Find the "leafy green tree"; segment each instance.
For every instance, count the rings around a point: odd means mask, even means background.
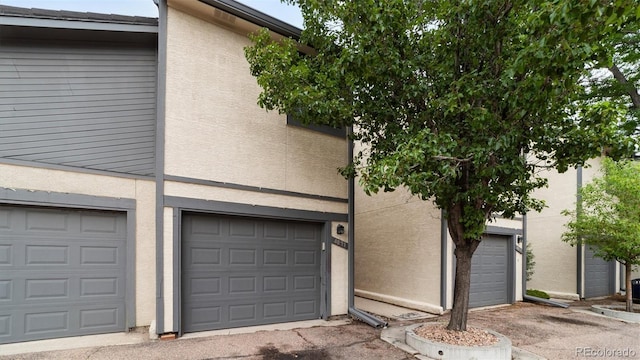
[[[591,102],[615,106],[626,115],[622,126],[637,137],[640,133],[640,22],[634,22],[628,24],[620,31],[609,38],[608,46],[614,50],[614,56],[605,63],[595,61],[592,65],[594,70],[589,80],[587,96]]]
[[[633,266],[640,265],[640,163],[628,160],[616,162],[605,157],[602,166],[602,176],[595,179],[580,190],[581,200],[576,211],[564,210],[563,215],[571,216],[571,220],[567,225],[568,230],[563,234],[562,239],[572,245],[580,245],[584,244],[593,248],[595,255],[607,261],[616,260],[625,266],[626,284],[626,311],[632,311],[631,275]]]
[[[506,217],[544,207],[542,203],[530,197],[532,191],[547,184],[538,174],[539,167],[552,167],[562,172],[600,154],[605,144],[617,149],[629,148],[619,128],[620,114],[615,107],[607,108],[588,106],[579,101],[585,94],[583,80],[588,60],[609,58],[606,39],[638,16],[635,0],[589,1],[557,0],[446,1],[372,0],[288,0],[301,8],[305,27],[298,42],[288,39],[274,41],[266,29],[253,37],[254,45],[244,49],[253,73],[263,90],[258,99],[259,106],[293,115],[305,123],[353,127],[352,139],[361,143],[364,149],[356,154],[353,164],[341,170],[344,176],[357,177],[367,193],[406,187],[414,194],[445,210],[449,232],[455,244],[456,265],[453,309],[448,329],[466,331],[472,258],[488,222],[498,213]]]

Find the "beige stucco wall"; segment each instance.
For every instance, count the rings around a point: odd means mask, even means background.
[[[244,56],[244,47],[251,45],[248,37],[215,21],[212,8],[196,2],[171,1],[168,8],[166,101],[165,174],[182,179],[168,179],[164,184],[166,196],[236,203],[287,209],[347,214],[347,202],[297,196],[295,192],[347,199],[347,181],[339,175],[337,169],[348,164],[346,139],[335,137],[286,124],[286,116],[274,111],[268,112],[256,105],[260,89],[249,70],[249,65]],[[347,310],[347,251],[332,245],[331,270],[331,315],[345,314]],[[170,282],[167,277],[173,266],[171,252],[173,247],[172,232],[173,216],[165,209],[165,284]],[[193,179],[292,192],[279,194],[192,183]],[[166,329],[172,322],[171,287],[165,286],[164,320]],[[346,235],[332,234],[347,242]],[[331,227],[334,232],[337,222]]]
[[[423,201],[411,195],[404,189],[368,196],[360,189],[356,189],[355,206],[355,281],[356,295],[421,310],[438,313],[444,311],[440,305],[441,253],[441,212],[430,201]],[[447,233],[447,270],[445,274],[447,285],[447,309],[452,307],[453,299],[454,277],[453,267],[454,259],[453,250],[455,246]],[[522,218],[511,219],[495,218],[488,225],[511,233],[522,230]],[[516,301],[522,300],[522,256],[517,253],[515,257],[515,283]]]
[[[522,225],[523,223],[522,216],[521,218],[518,214],[514,219],[507,219],[498,217],[493,219],[492,220],[487,222],[487,226],[492,227],[496,227],[514,229],[522,229]]]
[[[355,286],[357,295],[432,312],[440,312],[440,234],[440,211],[429,202],[422,201],[402,189],[389,193],[380,193],[369,197],[357,188],[355,200]]]
[[[136,263],[135,267],[136,285],[136,322],[137,326],[145,326],[150,325],[152,320],[156,319],[156,232],[155,185],[155,181],[147,181],[135,180],[136,202]]]
[[[131,275],[135,271],[136,295],[136,326],[148,326],[155,317],[155,286],[156,282],[155,269],[155,183],[150,180],[141,180],[59,170],[0,164],[0,187],[18,189],[117,198],[136,199],[136,241],[135,245],[136,263],[133,269],[127,269]]]
[[[174,281],[178,280],[174,278],[174,256],[178,256],[174,253],[173,240],[174,218],[173,216],[174,212],[172,208],[168,207],[163,207],[163,235],[164,239],[163,244],[163,275],[163,296],[164,302],[163,306],[164,312],[163,316],[164,324],[163,332],[169,332],[174,330],[174,310],[177,310],[177,304],[174,304]]]
[[[201,185],[189,184],[171,181],[165,181],[165,194],[170,196],[185,197],[206,200],[230,202],[254,205],[307,210],[312,211],[341,213],[346,215],[348,205],[343,202],[339,202],[276,194],[263,193],[248,191]]]
[[[527,215],[527,240],[534,254],[536,263],[532,280],[527,282],[527,288],[532,289],[538,289],[562,296],[577,296],[576,278],[577,274],[577,249],[561,241],[561,236],[569,219],[561,214],[562,210],[575,208],[577,185],[577,172],[574,168],[562,174],[553,171],[544,171],[541,175],[549,180],[549,187],[537,190],[533,196],[545,201],[547,206],[541,213],[530,211]]]
[[[348,310],[348,250],[336,245],[331,245],[331,289],[331,307],[330,316],[347,314]],[[344,222],[332,222],[332,237],[348,243],[348,223]],[[343,225],[345,230],[343,234],[337,234],[337,225]]]
[[[534,197],[545,200],[547,206],[541,213],[531,212],[527,215],[527,241],[531,243],[536,262],[534,276],[527,284],[528,289],[538,289],[546,291],[556,297],[578,298],[580,294],[577,294],[577,249],[561,241],[561,236],[566,230],[566,224],[570,218],[561,214],[562,210],[572,210],[576,209],[577,191],[577,169],[571,169],[565,173],[560,174],[552,170],[540,174],[549,179],[549,187],[535,192]],[[588,184],[595,177],[600,175],[600,159],[592,159],[582,170],[582,185]],[[581,283],[584,289],[584,278]]]
[[[337,197],[346,197],[347,183],[337,172],[337,168],[347,164],[347,140],[287,125],[286,118],[275,111],[267,112],[256,105],[260,88],[249,70],[249,65],[244,56],[243,48],[252,44],[247,37],[169,7],[168,20],[165,172],[171,175]]]
[[[515,301],[523,301],[523,290],[522,286],[523,272],[523,257],[521,253],[516,252],[516,261],[515,265],[516,275],[515,280],[516,278],[515,285]]]

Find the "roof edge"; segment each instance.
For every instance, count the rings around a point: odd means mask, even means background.
[[[77,23],[71,28],[81,28],[79,24],[84,23],[122,25],[131,26],[158,27],[158,18],[135,16],[112,14],[107,14],[88,12],[83,12],[60,10],[53,10],[34,8],[26,8],[3,5],[0,4],[0,18],[12,18],[15,20],[6,24],[9,25],[19,25],[19,19],[24,19],[27,26],[34,26],[35,22],[42,20],[47,24],[45,27],[52,27],[50,21],[54,21],[67,23]],[[89,25],[88,28],[94,28]]]
[[[282,21],[255,9],[233,0],[197,0],[200,2],[218,9],[262,27],[266,27],[272,31],[283,36],[299,40],[301,36],[302,30],[297,27]]]

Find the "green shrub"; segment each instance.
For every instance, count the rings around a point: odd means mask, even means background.
[[[537,298],[549,299],[550,297],[546,292],[539,290],[531,289],[527,289],[526,294],[532,296],[539,297]]]
[[[534,267],[536,263],[534,260],[535,257],[532,250],[531,243],[527,243],[526,246],[526,280],[529,281],[531,280],[534,273]]]

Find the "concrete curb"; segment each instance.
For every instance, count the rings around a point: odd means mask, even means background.
[[[490,330],[485,330],[499,339],[496,344],[484,346],[467,346],[453,345],[431,341],[416,334],[415,331],[418,327],[427,326],[440,326],[440,324],[434,323],[423,323],[421,324],[415,324],[405,328],[405,340],[408,345],[417,350],[420,354],[437,359],[463,359],[486,360],[512,360],[511,350],[512,346],[510,339],[503,335]]]
[[[418,351],[407,344],[405,338],[405,334],[408,327],[413,325],[405,326],[389,327],[382,330],[380,339],[407,353],[419,359],[426,360],[436,360],[419,354]],[[511,350],[512,360],[547,360],[546,358],[522,349],[512,346]]]
[[[591,310],[596,313],[606,316],[622,320],[627,322],[640,323],[640,313],[634,313],[626,312],[624,307],[620,306],[616,306],[598,305],[592,305]]]

